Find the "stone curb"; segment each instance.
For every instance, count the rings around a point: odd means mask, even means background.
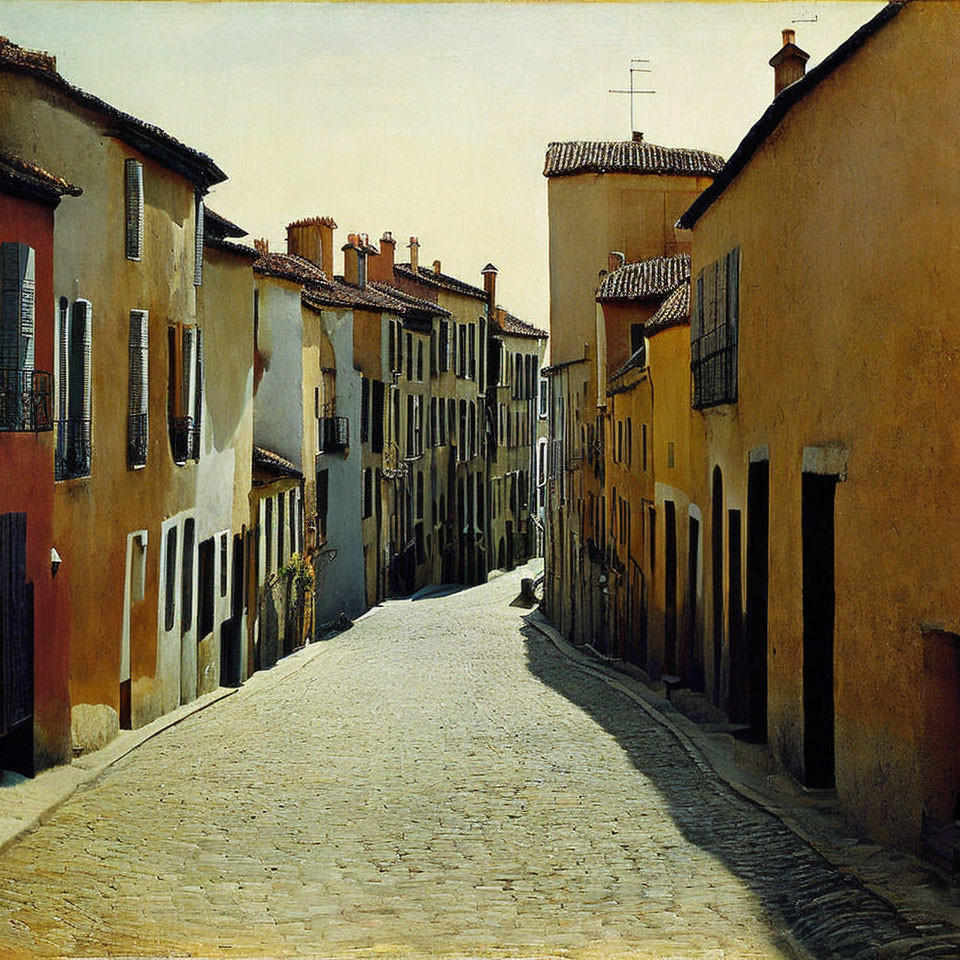
[[[617,670],[598,653],[590,656],[568,642],[539,610],[534,610],[523,619],[549,640],[561,654],[585,672],[601,680],[636,703],[652,719],[674,736],[698,768],[714,776],[750,803],[776,818],[826,862],[838,871],[855,878],[872,895],[885,902],[900,916],[909,911],[915,922],[921,915],[934,916],[928,904],[920,905],[909,901],[910,897],[891,897],[891,892],[860,872],[857,866],[839,856],[840,844],[828,845],[806,827],[787,804],[760,792],[727,771],[718,761],[718,748],[710,733],[700,730],[695,723],[678,712],[676,719],[664,713],[662,708],[673,710],[669,703],[652,692],[639,680]],[[943,922],[951,926],[954,922],[943,913]],[[678,721],[691,728],[688,732]]]

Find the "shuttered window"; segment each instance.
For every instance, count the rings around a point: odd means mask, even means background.
[[[195,248],[194,283],[197,287],[202,284],[203,259],[204,241],[204,216],[205,206],[204,201],[198,198],[196,205],[195,232]]]
[[[361,443],[366,443],[369,439],[370,407],[370,381],[366,378],[361,378],[361,408],[360,437]]]
[[[375,379],[373,383],[372,406],[371,452],[378,453],[383,452],[384,398],[384,383]]]
[[[140,161],[128,158],[125,162],[125,200],[126,258],[141,261],[143,250],[144,199],[143,194],[143,166]]]
[[[703,408],[720,404],[737,402],[737,358],[738,346],[740,250],[736,247],[720,259],[701,270],[696,281],[693,315],[691,327],[691,363],[693,402],[694,408]]]
[[[0,268],[2,275],[0,286],[0,367],[7,369],[33,370],[35,358],[35,257],[33,249],[25,244],[14,242],[0,243]]]
[[[176,325],[169,328],[169,382],[168,387],[171,445],[175,462],[182,464],[190,459],[199,459],[201,447],[203,376],[203,346],[202,331],[195,326]]]
[[[149,366],[148,343],[148,310],[131,310],[129,328],[128,451],[128,464],[131,468],[145,465],[147,461],[148,443],[148,372]]]

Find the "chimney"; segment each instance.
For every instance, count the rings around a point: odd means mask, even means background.
[[[481,271],[484,279],[484,289],[486,293],[491,313],[496,309],[496,281],[498,270],[492,263],[488,263]]]
[[[622,252],[612,251],[608,255],[608,264],[607,271],[611,273],[623,267],[625,262],[625,256]]]
[[[296,255],[308,260],[321,267],[325,275],[329,278],[333,276],[333,231],[337,226],[331,217],[312,217],[290,223],[287,227],[287,252],[292,255]]]
[[[775,78],[775,98],[786,88],[804,76],[806,65],[809,55],[795,44],[795,30],[785,28],[782,32],[782,45],[780,50],[770,59],[769,64],[774,68]]]
[[[410,255],[410,262],[412,271],[416,274],[418,272],[419,264],[418,256],[419,246],[419,242],[417,236],[411,236],[409,245]]]
[[[441,261],[436,259],[433,263],[434,274],[438,276],[441,272]]]
[[[255,250],[262,255],[269,253],[269,241],[264,238],[257,238],[253,241]]]
[[[393,283],[394,279],[395,248],[396,242],[390,231],[385,231],[379,242],[380,246],[378,255],[371,255],[368,259],[368,277],[373,280],[389,283]]]
[[[347,243],[341,248],[344,254],[344,280],[348,283],[356,286],[360,286],[360,261],[361,251],[357,234],[349,234]]]
[[[632,131],[632,142],[638,143],[643,141],[643,132],[639,131]]]

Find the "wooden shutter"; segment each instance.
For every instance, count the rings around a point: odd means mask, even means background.
[[[375,453],[380,453],[383,449],[384,401],[384,383],[375,379],[373,383],[372,404],[372,417],[371,450]]]
[[[27,517],[25,513],[7,513],[0,516],[0,734],[5,734],[33,713],[33,655],[34,645],[32,584],[26,583],[26,555]]]
[[[192,455],[196,459],[200,459],[201,446],[202,410],[204,375],[203,346],[203,331],[197,327],[195,334],[196,341],[195,356],[194,424],[193,445]]]
[[[125,162],[125,196],[126,258],[139,261],[142,257],[144,208],[143,197],[143,167],[140,161],[128,158]]]
[[[198,198],[196,205],[195,236],[195,244],[194,285],[198,286],[202,284],[203,259],[204,243],[204,226],[205,206],[204,201]]]
[[[0,247],[0,269],[2,276],[0,283],[0,367],[33,370],[35,359],[35,257],[33,249],[26,244],[15,242],[4,242]]]
[[[148,376],[149,364],[148,341],[148,310],[130,310],[130,356],[129,413],[132,416],[148,414]]]

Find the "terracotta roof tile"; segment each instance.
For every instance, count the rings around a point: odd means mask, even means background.
[[[82,192],[81,188],[14,154],[0,151],[0,184],[18,193],[24,193],[54,202],[64,195],[79,196]]]
[[[552,142],[548,146],[543,174],[548,178],[590,173],[615,173],[666,174],[700,176],[716,176],[724,166],[724,157],[701,150],[661,146],[643,141],[571,141],[567,142]]]
[[[596,298],[598,302],[646,300],[664,298],[682,281],[689,279],[691,267],[689,254],[680,254],[670,257],[662,257],[626,264],[606,276],[599,287]]]
[[[506,334],[538,339],[548,339],[547,332],[504,311],[498,311],[496,325]]]
[[[690,324],[690,294],[691,286],[689,278],[673,290],[650,319],[644,324],[644,336],[651,336],[663,330],[676,326]]]
[[[39,51],[28,50],[0,35],[0,70],[28,73],[64,93],[76,102],[110,119],[115,126],[113,132],[120,139],[204,188],[226,180],[226,175],[209,156],[184,144],[158,127],[132,116],[68,82],[57,71],[55,57]]]
[[[260,275],[289,280],[307,286],[326,282],[327,278],[321,268],[312,262],[300,256],[282,253],[263,253],[253,266],[254,272]]]
[[[416,274],[409,263],[400,263],[395,265],[395,270],[403,276],[434,288],[443,289],[486,301],[488,296],[484,290],[444,273],[438,273],[431,268],[419,267]]]
[[[293,463],[272,451],[254,445],[253,450],[253,466],[258,467],[278,476],[286,476],[300,478],[304,475],[297,470]]]
[[[381,281],[368,281],[368,286],[400,303],[411,311],[425,313],[435,316],[450,317],[451,313],[434,302],[417,297]]]

